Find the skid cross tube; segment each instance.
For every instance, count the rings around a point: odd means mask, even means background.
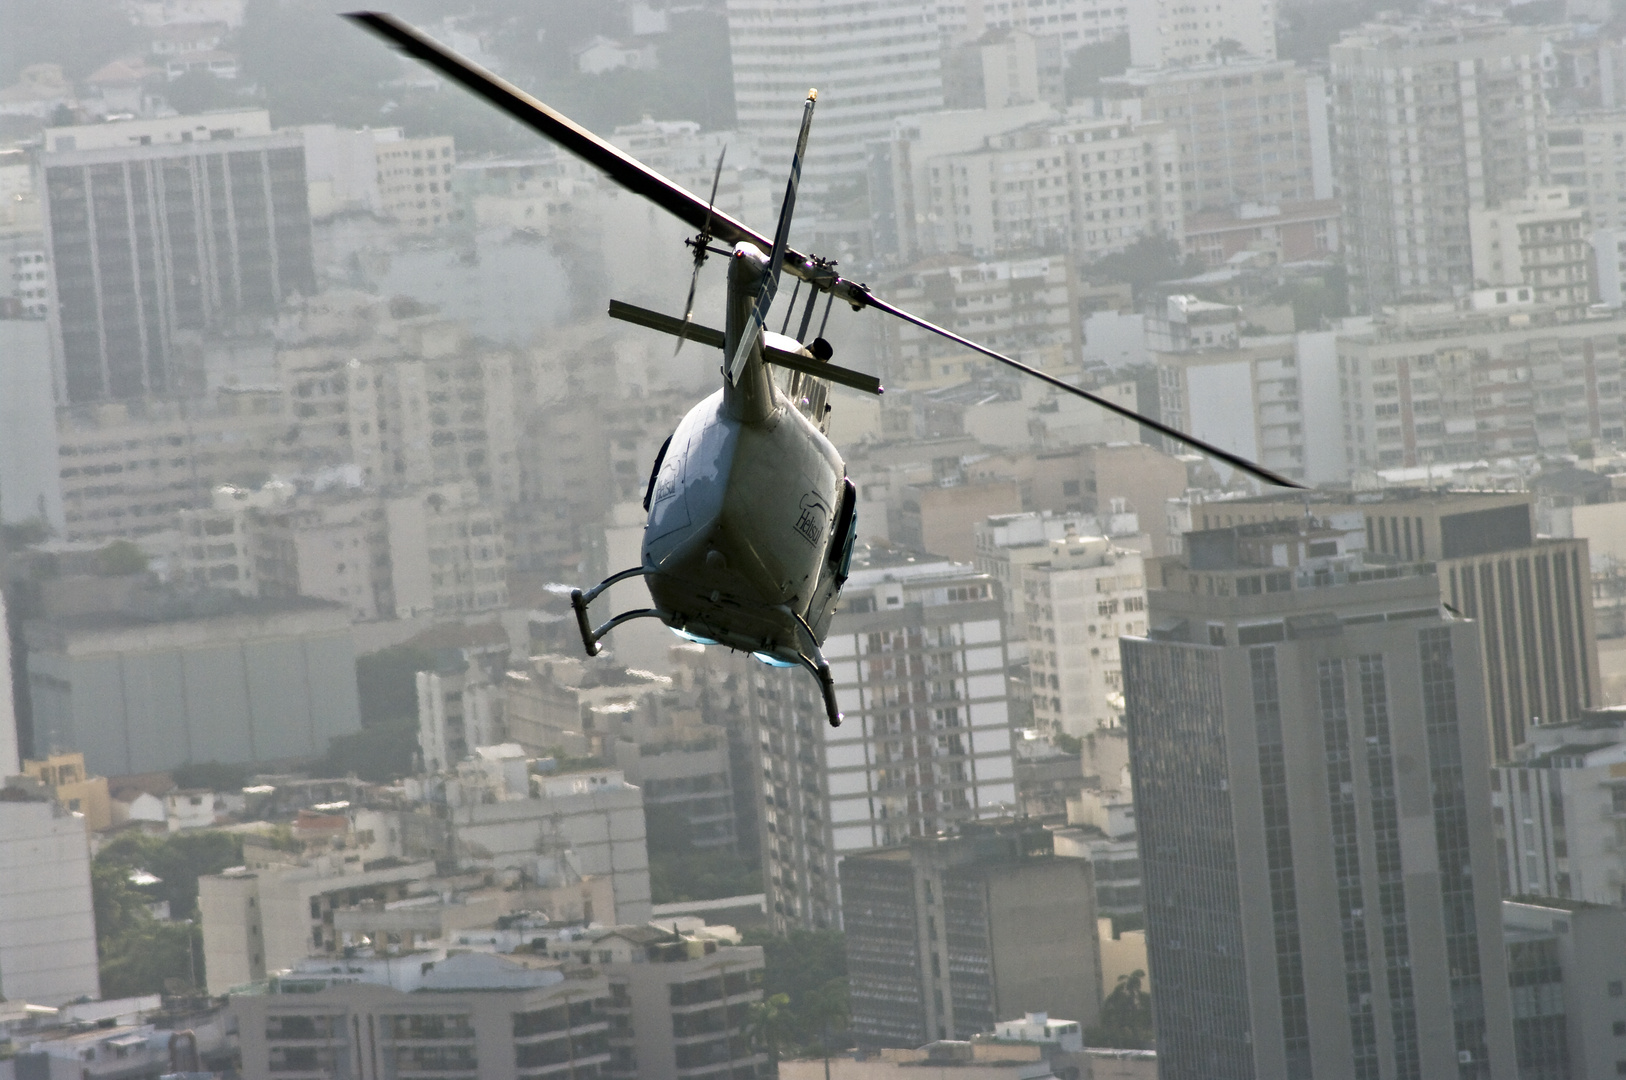
[[[584,593],[581,589],[573,589],[571,593],[571,604],[574,611],[585,650],[588,656],[597,656],[600,652],[598,641],[616,626],[636,618],[650,617],[665,620],[669,618],[668,614],[658,609],[637,609],[614,617],[596,629],[592,628],[588,615],[588,605],[606,590],[619,582],[649,573],[646,568],[639,566],[616,573]]]

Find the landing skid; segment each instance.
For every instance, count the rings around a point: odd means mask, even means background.
[[[673,614],[657,608],[635,609],[616,615],[598,627],[592,627],[587,608],[603,592],[619,582],[650,573],[644,567],[634,567],[617,573],[585,592],[579,589],[572,589],[571,601],[586,654],[590,657],[601,655],[600,640],[616,627],[633,620],[643,618],[655,618],[670,626],[676,625]],[[830,668],[811,629],[800,615],[790,612],[798,626],[807,636],[808,653],[797,649],[793,660],[812,674],[819,684],[828,722],[838,728],[843,718],[838,706]]]

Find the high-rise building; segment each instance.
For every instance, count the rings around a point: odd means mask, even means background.
[[[1391,488],[1347,498],[1317,496],[1307,505],[1303,495],[1273,496],[1203,505],[1196,513],[1200,529],[1303,518],[1308,512],[1364,530],[1367,560],[1386,563],[1435,562],[1441,599],[1480,624],[1481,662],[1486,686],[1486,716],[1494,761],[1508,761],[1536,725],[1572,722],[1601,698],[1594,617],[1587,591],[1590,561],[1587,540],[1536,538],[1531,494],[1519,492],[1434,491]]]
[[[1468,216],[1473,208],[1496,208],[1545,180],[1547,174],[1546,103],[1542,82],[1546,36],[1537,29],[1512,27],[1498,19],[1459,16],[1446,20],[1406,17],[1349,30],[1331,50],[1330,84],[1337,137],[1338,185],[1345,204],[1344,243],[1355,296],[1370,309],[1405,296],[1443,297],[1474,282]]]
[[[941,36],[936,5],[913,0],[877,0],[854,9],[809,5],[790,0],[728,0],[727,9],[739,132],[755,140],[763,169],[778,177],[788,174],[803,103],[811,87],[821,94],[803,174],[810,196],[833,183],[862,179],[868,143],[886,140],[895,117],[942,108]]]
[[[1626,906],[1626,854],[1619,843],[1618,822],[1626,810],[1626,778],[1616,775],[1626,763],[1626,736],[1620,709],[1589,710],[1579,722],[1532,727],[1511,761],[1498,765],[1491,778],[1501,862],[1503,895],[1544,897],[1567,903]]]
[[[1329,528],[1314,520],[1255,533],[1236,528],[1186,534],[1186,555],[1164,559],[1151,574],[1150,634],[1122,641],[1131,754],[1161,1076],[1166,1080],[1317,1076],[1511,1078],[1517,1076],[1500,920],[1489,784],[1490,769],[1476,623],[1442,612],[1432,566],[1425,563],[1367,564],[1359,528]]]
[[[1276,55],[1276,5],[1274,0],[1144,0],[1130,4],[1129,37],[1131,64],[1138,68],[1158,68],[1196,64],[1219,59],[1246,57],[1273,60]]]
[[[54,297],[51,319],[61,366],[58,384],[64,405],[191,391],[178,365],[177,341],[188,331],[224,328],[243,318],[270,317],[286,298],[315,291],[302,136],[297,132],[273,133],[263,109],[47,130],[41,160]]]
[[[1055,855],[1050,832],[1036,824],[1017,822],[964,827],[958,836],[922,838],[906,844],[850,855],[840,863],[854,1037],[860,1046],[914,1048],[936,1039],[966,1039],[990,1031],[1001,1016],[1051,1010],[1093,1027],[1099,1011],[1100,964],[1089,861]]]
[[[779,672],[750,663],[741,671],[760,748],[760,819],[763,823],[763,870],[769,920],[774,927],[839,928],[842,924],[837,865],[845,854],[932,836],[965,822],[1011,814],[1016,805],[1005,635],[995,583],[963,564],[936,562],[855,569],[824,647],[845,719],[838,729],[823,723],[815,686],[803,671]]]
[[[1626,1074],[1620,1040],[1626,1032],[1626,970],[1618,944],[1626,934],[1626,913],[1610,907],[1539,902],[1530,903],[1503,901],[1502,915],[1513,1006],[1514,1040],[1518,1051],[1521,1076],[1568,1080]]]
[[[1024,606],[1034,724],[1078,738],[1119,723],[1122,713],[1122,675],[1116,642],[1119,636],[1138,636],[1146,632],[1146,589],[1141,552],[1120,548],[1104,537],[1074,537],[1052,541],[1047,562],[1022,567],[1020,603]]]
[[[0,992],[9,1001],[51,1006],[100,995],[95,923],[90,876],[90,851],[83,821],[49,795],[28,786],[7,786],[0,797]]]
[[[1107,82],[1114,92],[1138,99],[1141,121],[1159,123],[1176,133],[1179,158],[1178,189],[1186,216],[1207,211],[1227,211],[1246,204],[1268,206],[1332,198],[1332,171],[1325,81],[1288,61],[1261,59],[1150,69],[1136,68]]]
[[[1023,30],[1037,38],[1053,37],[1065,53],[1070,54],[1083,45],[1109,42],[1129,34],[1129,4],[1128,0],[986,0],[941,0],[937,5],[938,24],[945,37],[955,40],[975,41],[991,30]]]
[[[1570,202],[1586,211],[1588,223],[1595,229],[1618,230],[1626,226],[1626,176],[1616,159],[1626,148],[1626,111],[1613,109],[1556,115],[1549,118],[1547,135],[1549,178],[1551,183],[1568,189]]]

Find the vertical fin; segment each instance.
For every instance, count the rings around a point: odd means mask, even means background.
[[[736,382],[761,334],[767,313],[773,301],[788,245],[788,238],[817,92],[815,88],[808,93],[785,196],[768,263],[749,321],[730,361],[727,374],[731,383]]]

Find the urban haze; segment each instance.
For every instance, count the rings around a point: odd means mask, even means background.
[[[910,1080],[1598,1080],[1626,1075],[1626,20],[1620,0],[608,0],[391,0],[390,16],[561,113],[714,209],[691,222],[359,26],[332,0],[0,0],[0,1080]],[[719,527],[706,572],[735,573],[742,553],[815,542],[834,615],[778,607],[799,643],[753,642],[660,606],[676,570],[649,553],[696,468],[728,469],[695,417],[737,392],[726,351],[750,306],[733,221],[772,239],[798,166],[788,269],[764,321],[773,428],[839,467],[784,528],[768,512],[809,474],[787,454],[745,455],[762,497]],[[888,315],[890,304],[985,350]]]

